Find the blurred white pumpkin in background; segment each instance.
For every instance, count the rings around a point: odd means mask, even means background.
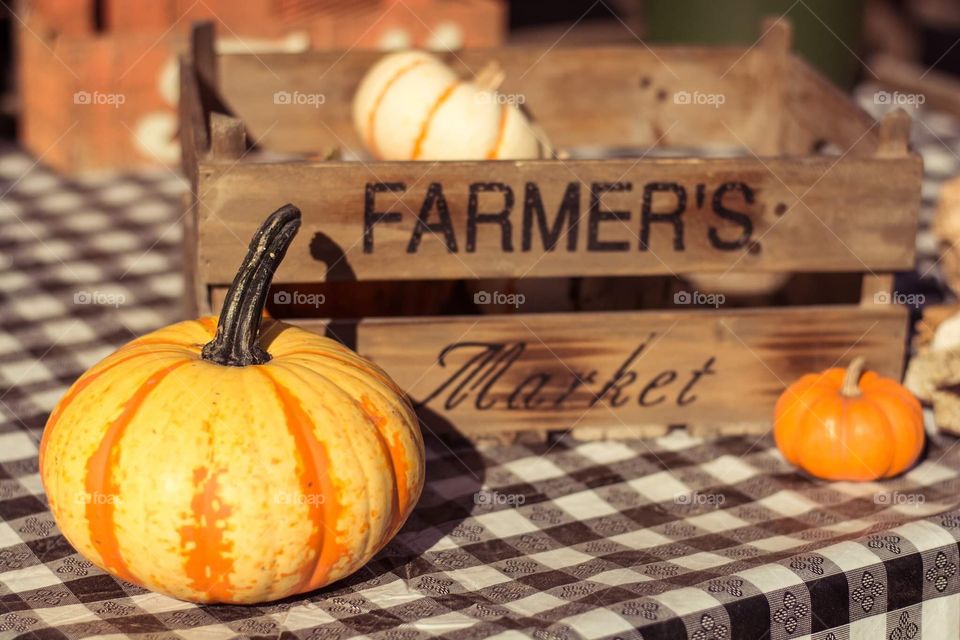
[[[534,159],[549,156],[551,152],[546,136],[516,105],[517,97],[496,93],[504,74],[496,65],[488,65],[472,80],[465,80],[439,58],[424,51],[404,51],[383,56],[364,76],[354,97],[353,121],[360,138],[373,158],[388,160],[471,160]],[[490,302],[478,305],[481,313],[509,313],[539,309],[568,310],[573,308],[569,281],[493,279],[466,283],[475,300],[491,298]],[[505,295],[513,294],[525,303],[514,305],[493,300],[492,292]]]
[[[422,51],[406,51],[386,55],[370,69],[360,83],[353,102],[353,120],[361,140],[374,158],[388,160],[445,160],[530,159],[544,157],[549,151],[543,134],[510,99],[494,91],[503,75],[486,69],[474,81],[462,80],[457,73],[436,56]]]
[[[426,48],[436,51],[455,51],[464,47],[464,35],[461,26],[454,22],[448,20],[437,25],[431,32],[426,44]]]
[[[687,274],[686,279],[701,292],[710,293],[720,293],[730,296],[754,296],[771,295],[781,288],[789,280],[790,274],[784,273],[743,273],[732,272],[724,274],[711,273],[693,274]]]

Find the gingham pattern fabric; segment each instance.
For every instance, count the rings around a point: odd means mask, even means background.
[[[196,606],[147,591],[104,574],[76,553],[59,533],[46,506],[38,473],[37,444],[47,415],[68,385],[87,367],[134,336],[177,319],[182,292],[177,214],[182,182],[166,171],[77,182],[59,178],[17,151],[0,151],[0,296],[0,632],[1,638],[348,638],[689,638],[700,640],[731,638],[955,638],[960,628],[960,449],[952,438],[934,438],[923,463],[903,477],[880,484],[824,483],[797,474],[778,454],[769,438],[739,437],[704,443],[681,432],[653,441],[575,443],[570,441],[483,449],[428,438],[428,481],[421,501],[403,531],[363,571],[324,590],[265,606]],[[938,179],[956,172],[959,132],[954,121],[934,118],[916,132],[930,170],[924,197],[919,288],[937,291],[928,218]]]

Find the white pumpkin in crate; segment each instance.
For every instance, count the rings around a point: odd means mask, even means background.
[[[435,56],[421,51],[408,51],[388,55],[377,62],[363,78],[354,97],[353,118],[358,134],[370,153],[376,158],[387,160],[450,160],[527,159],[544,157],[548,148],[543,135],[517,106],[494,90],[502,75],[487,69],[472,81],[462,80],[456,72]]]

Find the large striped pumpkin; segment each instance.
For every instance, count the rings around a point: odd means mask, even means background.
[[[261,319],[270,279],[299,225],[300,212],[289,204],[271,216],[256,235],[219,317],[178,323],[134,340],[90,369],[70,388],[49,419],[41,442],[40,471],[54,517],[69,542],[92,562],[116,576],[178,598],[198,602],[257,603],[316,589],[346,576],[363,566],[401,527],[419,497],[424,477],[424,450],[417,420],[402,392],[379,368],[332,340],[279,322]]]
[[[420,51],[410,51],[387,55],[375,64],[363,78],[354,97],[353,116],[355,127],[362,141],[375,158],[387,160],[450,160],[529,159],[543,157],[549,146],[542,131],[536,128],[516,105],[480,82],[463,80],[436,56]]]

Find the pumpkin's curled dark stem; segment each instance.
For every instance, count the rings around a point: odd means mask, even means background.
[[[215,338],[204,346],[201,353],[201,359],[227,366],[245,366],[267,363],[272,357],[259,345],[259,332],[264,308],[272,279],[301,223],[301,211],[291,204],[286,204],[270,215],[259,228],[251,241],[248,251],[228,291],[220,316]]]
[[[859,380],[863,372],[865,364],[865,358],[861,356],[857,356],[850,364],[845,371],[840,392],[842,396],[849,398],[855,398],[860,396]]]

